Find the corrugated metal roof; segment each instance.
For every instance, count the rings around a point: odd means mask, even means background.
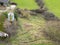
[[[10,0],[0,0],[0,2],[8,2]]]

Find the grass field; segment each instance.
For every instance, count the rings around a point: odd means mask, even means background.
[[[12,1],[17,3],[18,7],[24,9],[24,8],[31,9],[37,9],[38,7],[38,6],[35,2],[35,0],[12,0]]]
[[[45,39],[45,37],[41,34],[43,33],[39,31],[42,31],[45,26],[45,22],[44,18],[41,17],[43,16],[31,16],[29,19],[29,20],[25,18],[18,18],[19,26],[20,26],[18,30],[17,29],[17,34],[14,36],[10,37],[9,41],[8,38],[5,42],[1,43],[0,44],[1,45],[55,45],[49,40]],[[8,39],[8,43],[7,41]]]
[[[19,23],[19,29],[15,30],[17,31],[17,34],[16,35],[9,38],[9,41],[8,39],[4,42],[0,43],[0,45],[56,45],[50,40],[46,39],[46,36],[45,38],[42,32],[42,30],[44,30],[45,29],[46,21],[42,16],[41,14],[37,14],[36,16],[30,16],[29,19],[25,18],[22,18],[18,17],[18,23],[19,21],[18,25]],[[17,3],[17,7],[21,8],[22,9],[26,9],[24,8],[31,9],[37,9],[38,7],[38,6],[35,1],[36,0],[12,0],[12,1]],[[59,12],[60,8],[59,3],[60,5],[59,0],[54,1],[56,0],[44,0],[47,7],[48,7],[49,11],[53,12],[59,19],[60,17],[59,13],[60,15],[60,10]],[[0,27],[1,30],[5,30],[3,28],[3,24],[1,24],[2,23],[5,21],[3,20],[4,21],[0,21]],[[4,17],[0,18],[3,19],[4,19]],[[7,40],[8,40],[8,41],[7,42]]]
[[[59,19],[60,17],[60,0],[44,0],[44,1],[50,12],[53,12]]]
[[[41,17],[43,16],[31,16],[29,19],[29,20],[25,18],[18,18],[19,20],[20,29],[17,30],[17,33],[18,31],[16,38],[14,35],[14,38],[11,38],[11,44],[14,45],[55,45],[51,42],[50,41],[50,40],[45,39],[45,37],[41,34],[43,33],[39,31],[42,31],[45,26],[45,22],[44,18]],[[36,41],[35,42],[35,40],[36,40]]]

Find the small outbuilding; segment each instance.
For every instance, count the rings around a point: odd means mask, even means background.
[[[7,6],[9,2],[9,0],[0,0],[0,6]]]

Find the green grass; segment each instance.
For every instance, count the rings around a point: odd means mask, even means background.
[[[42,43],[40,44],[31,44],[34,45],[55,45],[51,43]]]
[[[24,8],[31,9],[37,9],[38,7],[38,6],[35,1],[36,0],[11,0],[16,3],[17,3],[18,7],[24,9]]]
[[[17,37],[11,38],[11,44],[14,45],[55,45],[52,43],[45,43],[42,41],[41,42],[40,44],[40,41],[39,40],[45,40],[47,40],[42,36],[41,35],[41,34],[40,35],[40,37],[35,38],[35,34],[38,33],[40,33],[42,32],[38,32],[40,31],[37,29],[41,28],[40,29],[44,28],[45,24],[45,20],[41,17],[43,16],[31,16],[29,19],[29,20],[25,18],[18,18],[20,27],[21,28],[17,30],[18,34],[17,32]],[[24,25],[27,24],[31,24],[32,26],[31,27]],[[34,41],[32,40],[37,40],[36,42],[33,43],[29,41]],[[27,43],[22,43],[24,42],[29,42]],[[38,41],[37,39],[39,39]],[[38,36],[39,35],[37,35],[37,36]]]
[[[40,27],[44,27],[45,21],[41,16],[31,16],[29,19],[29,20],[25,18],[18,18],[19,23],[20,27],[17,31],[18,32],[15,38],[15,36],[14,36],[11,38],[10,39],[9,43],[10,41],[12,45],[20,45],[22,43],[22,45],[24,45],[24,43],[21,42],[26,42],[27,42],[35,40],[34,34],[37,33],[38,33],[38,28]],[[31,24],[33,26],[29,27],[24,25],[27,24]],[[45,40],[43,37],[37,37],[42,40],[44,39]],[[31,42],[30,44],[32,44]],[[32,36],[32,34],[33,34],[33,35]],[[26,43],[26,45],[27,45],[27,44]]]
[[[5,40],[9,42],[7,43],[2,42],[4,43],[0,43],[0,45],[10,45],[8,44],[13,45],[54,45],[54,43],[50,42],[52,43],[45,42],[48,40],[46,39],[44,39],[46,38],[39,33],[41,33],[40,30],[42,30],[45,26],[45,22],[44,17],[43,19],[41,15],[40,17],[40,13],[38,16],[30,16],[30,18],[29,19],[23,18],[19,18],[18,16],[18,20],[20,27],[21,28],[17,29],[17,33],[18,32],[15,36],[10,37],[10,39]],[[33,43],[29,41],[35,41],[33,40],[37,40],[37,41]],[[29,24],[33,26],[26,26],[25,24],[28,24],[29,25]],[[35,38],[35,35],[38,34],[37,36],[39,37]],[[29,42],[27,43],[22,43],[24,42]],[[3,17],[1,19],[5,19]],[[45,40],[46,40],[46,41],[42,41]],[[48,41],[50,41],[49,39]],[[3,21],[4,21],[5,20],[3,20]],[[0,24],[0,26],[1,26],[1,25]],[[0,27],[0,29],[1,29],[1,28]],[[3,28],[2,27],[2,29],[3,29]],[[38,41],[38,39],[39,39],[39,40]],[[40,42],[40,40],[41,40],[41,41]],[[28,43],[29,43],[30,44],[28,44]]]
[[[3,31],[4,30],[3,25],[5,18],[4,14],[3,16],[2,14],[0,17],[0,31]]]
[[[45,39],[45,37],[44,37],[40,34],[41,33],[40,30],[42,30],[42,28],[44,28],[45,27],[45,21],[44,18],[42,18],[42,16],[30,16],[30,18],[29,19],[26,19],[26,18],[20,18],[18,17],[18,22],[19,22],[20,28],[17,30],[18,33],[14,36],[11,37],[10,39],[7,39],[8,40],[8,43],[5,43],[3,42],[3,43],[1,43],[0,45],[9,45],[10,44],[10,45],[54,45],[54,43],[50,42],[48,44],[47,39]],[[36,42],[33,43],[33,42],[30,43],[30,41],[34,41],[34,40],[37,40]],[[32,25],[32,26],[29,27],[29,26],[27,26],[25,24],[28,24],[29,25],[29,24]],[[39,37],[35,38],[35,36],[36,34],[39,34],[37,35]],[[28,43],[23,43],[23,42],[28,42]],[[43,41],[43,40],[46,40],[46,41]],[[50,41],[49,39],[48,41]],[[4,18],[3,18],[4,19]],[[1,29],[1,28],[0,29]],[[39,39],[39,40],[38,40]],[[41,41],[40,40],[41,40]]]
[[[59,19],[60,17],[60,0],[44,0],[45,3],[49,10],[50,11],[54,13],[56,17],[57,16]]]

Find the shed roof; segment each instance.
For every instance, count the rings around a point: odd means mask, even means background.
[[[8,2],[10,0],[0,0],[0,2]]]

